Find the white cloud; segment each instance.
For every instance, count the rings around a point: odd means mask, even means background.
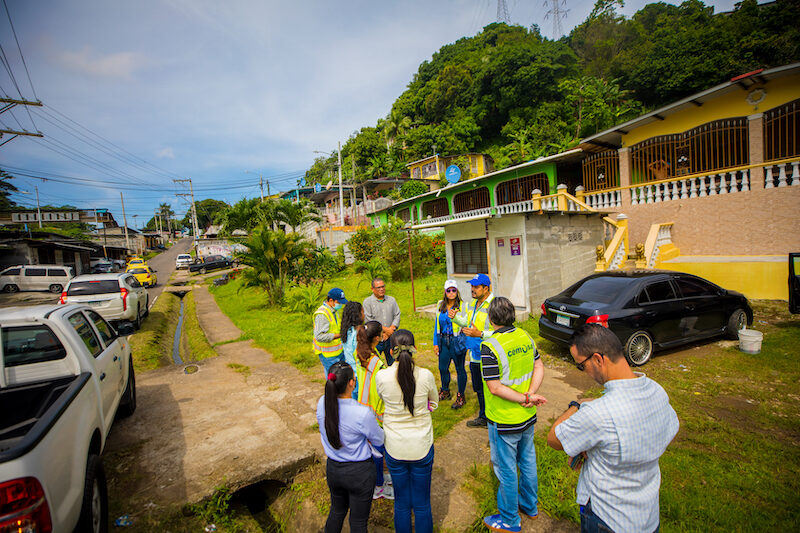
[[[170,147],[165,147],[157,152],[156,155],[157,157],[162,159],[164,158],[175,159],[175,155],[174,150]]]
[[[133,79],[134,72],[142,68],[147,63],[146,56],[136,52],[121,52],[102,55],[90,46],[85,46],[77,51],[64,50],[55,53],[54,58],[57,63],[66,69],[85,74],[97,78],[103,78],[129,81]]]

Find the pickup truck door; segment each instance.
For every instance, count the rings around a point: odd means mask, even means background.
[[[119,395],[119,357],[115,360],[114,350],[103,345],[94,329],[90,324],[88,320],[79,310],[68,317],[68,320],[84,344],[94,361],[95,373],[99,382],[99,395],[102,401],[102,416],[104,420],[104,430],[110,427],[115,414],[114,403]]]
[[[114,370],[117,376],[116,381],[116,397],[121,398],[125,385],[125,377],[127,370],[124,366],[126,362],[125,354],[122,345],[116,332],[99,314],[92,310],[85,310],[84,312],[100,337],[105,347],[106,351],[110,351],[112,358],[112,362],[116,367]]]

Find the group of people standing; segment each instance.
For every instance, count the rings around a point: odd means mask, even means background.
[[[491,294],[491,279],[485,274],[477,274],[469,281],[472,297],[465,305],[454,280],[446,281],[434,322],[433,348],[438,358],[441,386],[437,387],[433,373],[414,364],[416,349],[413,333],[399,328],[400,311],[395,299],[386,295],[385,281],[379,278],[372,280],[372,295],[362,303],[347,301],[342,290],[334,287],[314,315],[314,347],[326,374],[325,394],[318,403],[317,414],[323,447],[328,458],[326,473],[331,496],[331,508],[324,531],[339,532],[349,509],[351,531],[365,531],[373,498],[394,499],[395,531],[412,532],[412,518],[417,533],[433,531],[430,492],[434,451],[431,413],[441,401],[452,400],[450,366],[455,365],[457,390],[451,409],[459,409],[466,404],[467,355],[472,385],[479,404],[477,417],[467,422],[467,427],[487,427],[493,468],[499,483],[497,498],[498,513],[484,518],[484,525],[492,531],[521,532],[521,520],[538,518],[538,485],[534,431],[537,408],[548,401],[538,393],[545,371],[534,341],[526,331],[515,327],[515,307],[509,299]],[[585,460],[578,487],[582,531],[649,531],[658,530],[658,459],[677,431],[677,418],[661,386],[629,368],[616,335],[599,325],[588,325],[577,331],[570,351],[579,370],[587,372],[610,392],[578,414],[581,403],[573,402],[553,426],[547,441],[553,448],[566,450],[575,469]],[[608,474],[622,475],[617,492],[608,493]],[[638,403],[657,416],[647,420],[632,407]],[[639,481],[642,492],[630,484]],[[384,476],[384,460],[389,473]]]

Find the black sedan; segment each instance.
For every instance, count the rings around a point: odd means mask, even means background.
[[[210,255],[204,257],[202,262],[199,262],[189,265],[189,272],[204,274],[207,272],[212,270],[228,268],[232,266],[232,261],[220,255]]]
[[[735,339],[739,330],[753,323],[753,312],[745,296],[737,292],[724,289],[704,279],[688,274],[670,271],[634,270],[606,272],[592,275],[576,283],[559,294],[545,300],[539,322],[539,332],[542,337],[564,346],[568,346],[573,332],[586,323],[598,323],[607,327],[620,339],[627,359],[631,365],[638,366],[645,364],[656,350],[670,348],[702,339],[723,334]]]

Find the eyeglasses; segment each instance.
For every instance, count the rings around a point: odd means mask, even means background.
[[[444,291],[448,293],[451,292],[458,292],[458,289],[456,288],[449,288]]]
[[[604,354],[598,352],[594,352],[579,363],[576,363],[576,368],[580,371],[584,371],[585,369],[585,363],[595,355],[595,353],[601,356],[602,357],[604,357]]]
[[[378,286],[372,287],[376,290],[378,290],[385,289],[385,285],[381,285],[383,286]]]

